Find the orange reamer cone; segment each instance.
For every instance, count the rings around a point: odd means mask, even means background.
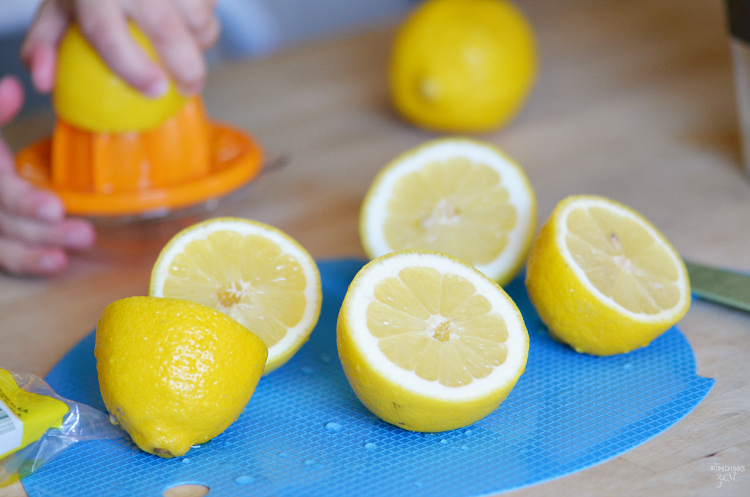
[[[251,180],[260,172],[263,158],[262,147],[247,134],[228,126],[209,122],[200,96],[188,101],[180,112],[158,127],[150,131],[118,134],[92,132],[80,129],[58,119],[52,136],[20,151],[15,159],[19,175],[40,187],[52,190],[60,196],[68,213],[76,215],[105,216],[137,214],[166,208],[171,209],[185,207],[230,193]]]

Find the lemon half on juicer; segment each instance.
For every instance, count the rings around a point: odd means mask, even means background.
[[[132,88],[106,65],[76,25],[72,25],[61,40],[53,99],[57,120],[52,136],[33,144],[18,153],[16,162],[19,175],[41,188],[52,190],[59,195],[69,213],[105,223],[134,221],[164,217],[201,204],[209,208],[252,180],[261,170],[264,155],[260,145],[246,132],[209,120],[201,98],[197,96],[186,98],[171,83],[165,95],[151,99]],[[144,34],[132,22],[129,26],[131,36],[148,55],[156,59],[155,51]]]

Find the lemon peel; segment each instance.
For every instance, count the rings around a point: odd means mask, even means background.
[[[391,98],[397,112],[408,121],[424,128],[450,132],[482,132],[496,129],[508,123],[520,110],[530,94],[537,73],[537,59],[533,29],[523,13],[508,0],[426,0],[400,26],[394,41],[389,63],[389,84]]]
[[[193,445],[202,444],[219,435],[239,417],[254,392],[266,362],[267,348],[260,338],[226,315],[196,303],[177,299],[146,297],[130,297],[113,302],[107,306],[97,324],[95,354],[101,395],[113,421],[120,424],[142,450],[163,457],[176,457],[186,454]]]

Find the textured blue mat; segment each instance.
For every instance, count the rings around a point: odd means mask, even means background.
[[[608,460],[654,437],[684,417],[705,397],[715,380],[697,377],[693,352],[681,333],[674,327],[646,348],[621,356],[603,358],[581,355],[550,339],[527,298],[522,280],[518,278],[506,289],[523,313],[531,338],[527,370],[506,401],[492,415],[467,428],[439,434],[409,433],[378,420],[358,402],[347,382],[337,356],[334,325],[349,282],[364,263],[355,259],[320,262],[324,296],[321,318],[308,343],[285,366],[262,379],[248,407],[236,423],[217,438],[179,458],[168,460],[145,454],[125,440],[77,443],[23,482],[30,497],[107,495],[130,496],[159,496],[174,484],[195,483],[210,487],[209,496],[251,495],[256,496],[473,496],[490,495],[560,477]],[[60,395],[104,409],[97,383],[93,332],[65,356],[46,379]]]

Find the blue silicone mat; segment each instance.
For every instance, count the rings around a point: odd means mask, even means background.
[[[251,496],[476,496],[491,495],[557,478],[611,459],[661,433],[689,413],[707,394],[715,381],[697,376],[694,356],[686,339],[673,327],[647,347],[628,354],[603,358],[579,354],[552,340],[530,304],[521,277],[505,288],[521,310],[530,334],[530,350],[526,372],[498,411],[469,427],[439,434],[410,433],[381,421],[364,408],[350,389],[338,359],[335,340],[335,321],[348,284],[364,262],[359,260],[320,261],[324,298],[320,320],[308,343],[285,366],[263,378],[240,419],[219,437],[177,459],[163,459],[142,452],[126,440],[77,443],[23,482],[30,497],[107,495],[128,496],[160,496],[169,487],[190,482],[210,487],[209,497],[246,495]],[[104,410],[97,383],[93,332],[65,356],[46,379],[60,395]]]

